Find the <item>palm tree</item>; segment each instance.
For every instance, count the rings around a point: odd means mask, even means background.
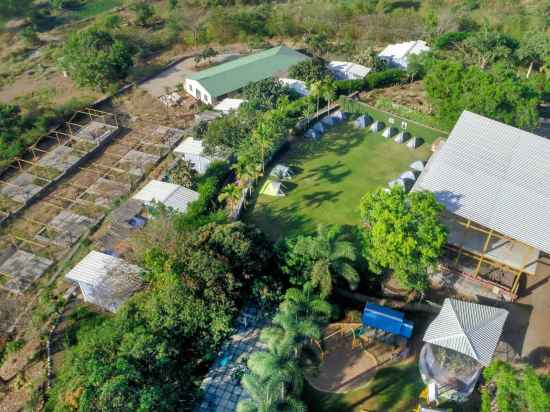
[[[322,90],[322,94],[323,98],[327,101],[327,112],[330,107],[332,101],[335,99],[336,95],[336,87],[333,81],[331,80],[327,80],[326,82],[325,80]]]
[[[307,126],[309,127],[311,116],[315,114],[315,109],[314,104],[313,106],[309,100],[306,106],[303,111],[303,114],[307,121]]]
[[[310,89],[310,95],[315,98],[316,98],[316,113],[320,112],[319,111],[319,108],[320,98],[323,93],[323,85],[322,81],[316,81],[311,84]]]
[[[358,258],[353,243],[345,239],[341,233],[336,233],[327,226],[320,225],[317,230],[317,235],[316,239],[318,252],[321,257],[314,263],[310,274],[312,283],[315,287],[319,287],[321,297],[324,298],[330,295],[336,278],[342,278],[346,280],[352,290],[357,287],[360,279],[358,272],[349,262],[354,262]]]
[[[242,192],[240,188],[236,184],[232,183],[225,186],[220,193],[217,199],[221,202],[227,202],[228,205],[232,210],[240,199]]]
[[[315,293],[314,285],[310,282],[306,282],[302,289],[290,288],[286,291],[284,300],[279,307],[282,312],[295,312],[296,316],[301,319],[313,319],[317,321],[325,321],[329,320],[333,313],[333,309],[332,305]]]
[[[231,167],[235,173],[240,186],[242,187],[247,185],[249,182],[254,180],[256,175],[255,165],[246,161],[240,160]]]

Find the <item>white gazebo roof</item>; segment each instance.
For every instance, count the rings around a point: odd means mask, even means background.
[[[188,204],[198,199],[199,193],[176,184],[164,182],[156,180],[152,180],[145,185],[138,193],[133,196],[133,199],[139,200],[148,203],[158,202],[163,204],[168,207],[175,209],[182,213],[186,212]]]
[[[428,327],[423,338],[424,342],[450,349],[469,356],[486,367],[491,361],[495,350],[500,338],[508,313],[505,309],[447,298],[439,314]]]
[[[329,70],[333,73],[338,77],[344,79],[361,79],[365,77],[372,69],[362,65],[351,62],[341,61],[331,61],[328,65]]]
[[[182,142],[174,149],[174,153],[181,154],[186,154],[199,155],[199,156],[203,154],[204,150],[203,144],[201,140],[194,139],[193,137],[188,137]]]
[[[216,111],[220,111],[224,113],[228,113],[231,111],[237,110],[240,106],[240,105],[246,101],[246,100],[241,99],[229,98],[225,98],[219,103],[215,106],[212,108]]]

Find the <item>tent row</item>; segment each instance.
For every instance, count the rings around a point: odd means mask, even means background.
[[[315,140],[319,139],[328,129],[346,120],[347,118],[347,113],[340,111],[334,113],[325,117],[321,120],[313,124],[313,126],[306,131],[305,134],[306,137]]]
[[[408,148],[415,149],[422,145],[423,139],[419,137],[414,137],[408,132],[399,130],[398,128],[391,126],[386,127],[384,122],[374,119],[368,115],[360,115],[354,122],[354,126],[357,128],[367,128],[371,131],[376,133],[382,131],[382,136],[387,139],[392,138],[397,144],[406,144]]]
[[[407,192],[411,190],[415,183],[417,178],[424,169],[425,164],[422,160],[418,160],[412,163],[411,163],[409,167],[411,169],[401,173],[396,179],[388,181],[388,187],[391,188],[397,185],[400,186]]]

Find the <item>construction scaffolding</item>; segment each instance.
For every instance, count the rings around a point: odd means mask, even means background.
[[[509,300],[513,301],[517,298],[521,278],[524,274],[531,275],[536,273],[540,251],[530,246],[501,234],[494,230],[486,228],[473,222],[451,214],[446,214],[445,218],[449,233],[448,242],[441,265],[441,269],[461,275],[478,282]]]

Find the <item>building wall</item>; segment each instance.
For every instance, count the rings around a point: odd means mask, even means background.
[[[184,88],[187,93],[200,100],[206,104],[212,104],[216,103],[216,99],[213,99],[209,92],[201,85],[198,81],[190,79],[186,79],[185,82]]]

